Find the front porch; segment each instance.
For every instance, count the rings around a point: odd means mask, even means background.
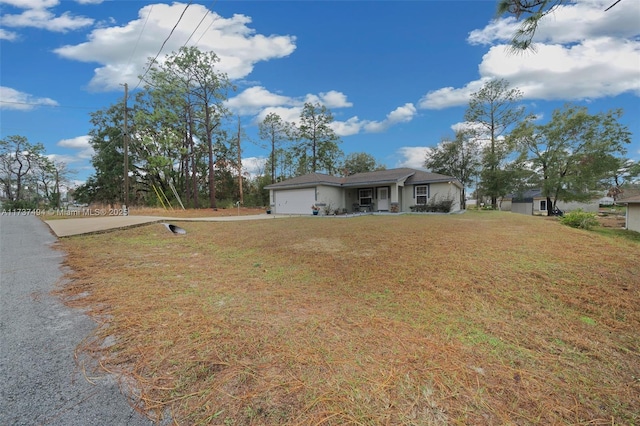
[[[392,185],[359,187],[349,188],[345,190],[345,206],[350,207],[350,212],[391,212],[396,213],[400,211],[401,201],[401,191],[398,190],[399,184],[390,184]]]

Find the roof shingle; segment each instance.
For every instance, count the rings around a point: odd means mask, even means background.
[[[345,177],[340,177],[317,173],[313,173],[293,178],[266,186],[265,189],[294,188],[298,188],[311,187],[320,184],[335,186],[359,186],[371,184],[381,184],[388,183],[405,182],[409,184],[416,184],[434,182],[451,182],[460,186],[458,180],[453,177],[409,168],[397,168],[391,169],[360,173]]]

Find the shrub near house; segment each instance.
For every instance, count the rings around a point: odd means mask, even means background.
[[[447,213],[451,212],[454,203],[452,199],[445,199],[447,198],[438,200],[434,199],[430,200],[427,204],[417,205],[411,206],[410,208],[412,212],[428,212]]]

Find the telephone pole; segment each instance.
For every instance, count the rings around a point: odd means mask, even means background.
[[[241,135],[241,127],[240,118],[238,114],[238,129],[237,140],[238,162],[238,170],[239,192],[239,200],[240,204],[243,204],[243,187],[242,168]]]
[[[123,134],[124,156],[124,203],[127,209],[129,205],[129,173],[128,144],[129,140],[128,135],[128,109],[127,105],[128,95],[128,85],[126,82],[124,85],[124,123]]]

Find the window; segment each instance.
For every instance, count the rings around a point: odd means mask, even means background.
[[[370,189],[360,189],[359,192],[359,204],[362,205],[368,205],[372,204],[372,198],[373,190],[369,188]]]
[[[418,205],[426,205],[428,200],[428,186],[426,185],[423,185],[415,187],[416,203]]]
[[[539,205],[539,210],[542,211],[546,211],[547,209],[547,207],[546,200],[540,200]]]

